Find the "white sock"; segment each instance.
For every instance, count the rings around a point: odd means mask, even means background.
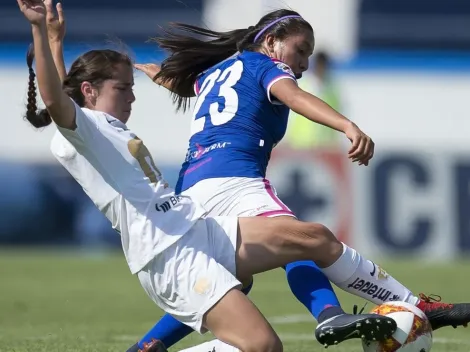
[[[215,340],[210,341],[179,351],[180,352],[233,352],[239,352],[239,349],[225,343],[219,340],[215,339]]]
[[[418,297],[414,296],[412,292],[377,265],[371,261],[364,258],[352,248],[343,243],[343,253],[339,259],[332,265],[322,270],[329,280],[342,289],[350,293],[363,298],[377,304],[381,304],[387,301],[403,301],[415,305],[419,302]]]

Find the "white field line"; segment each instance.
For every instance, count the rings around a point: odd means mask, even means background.
[[[279,333],[281,340],[286,341],[316,341],[315,339],[313,327],[315,322],[312,316],[305,314],[298,314],[294,315],[275,316],[268,318],[269,322],[274,325],[287,325],[303,323],[312,323],[312,333]],[[445,338],[435,337],[433,340],[434,343],[439,344],[456,344],[461,345],[470,346],[470,340],[466,340],[449,338]],[[118,335],[113,337],[114,340],[122,341],[135,342],[137,336],[123,335]],[[203,340],[202,336],[200,340]]]

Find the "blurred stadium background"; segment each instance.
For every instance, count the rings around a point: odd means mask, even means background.
[[[318,95],[356,122],[371,135],[376,144],[376,155],[368,168],[351,165],[345,157],[348,144],[344,137],[292,117],[287,135],[274,152],[269,176],[282,199],[303,219],[324,222],[346,242],[387,266],[414,289],[443,295],[446,300],[464,300],[468,281],[467,259],[470,252],[470,121],[468,117],[470,90],[470,1],[460,0],[157,0],[152,1],[100,0],[64,0],[67,23],[65,54],[68,66],[78,54],[93,48],[115,46],[128,49],[138,62],[160,62],[165,54],[147,40],[169,21],[180,21],[226,30],[254,25],[265,12],[281,7],[290,7],[300,12],[314,27],[316,34],[316,52],[327,54],[312,62],[312,69],[301,81],[302,87]],[[48,149],[54,126],[37,132],[23,120],[28,74],[24,55],[31,38],[30,28],[13,1],[0,1],[0,105],[3,111],[0,152],[0,351],[121,351],[144,332],[160,314],[128,272],[120,252],[120,239],[74,181],[55,161]],[[136,73],[136,101],[129,125],[146,143],[169,182],[174,184],[186,150],[191,114],[176,114],[166,91],[156,86],[140,73]],[[261,276],[252,296],[286,339],[286,350],[307,351],[314,347],[311,320],[301,306],[291,298],[281,272]],[[470,351],[470,341],[462,330],[441,333],[436,351]],[[337,350],[360,351],[357,343]],[[274,290],[276,294],[268,300],[263,295]],[[342,294],[348,304],[354,301]]]

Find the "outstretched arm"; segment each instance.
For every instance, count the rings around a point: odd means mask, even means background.
[[[352,122],[332,108],[322,100],[303,90],[292,80],[288,79],[282,79],[272,85],[270,93],[292,110],[312,121],[329,127],[346,134],[352,145],[348,153],[348,157],[354,161],[359,161],[359,164],[368,165],[369,160],[373,157],[374,151],[374,144],[370,137],[364,133]]]
[[[72,102],[62,89],[62,85],[56,68],[54,62],[49,44],[46,21],[46,12],[45,5],[42,0],[17,0],[20,10],[31,24],[32,28],[35,58],[36,58],[36,71],[39,89],[42,99],[54,122],[59,126],[68,129],[75,130],[76,126],[75,119],[75,108]]]
[[[59,75],[61,81],[63,82],[66,76],[66,71],[64,59],[63,54],[63,43],[66,31],[64,14],[62,5],[59,1],[56,6],[57,16],[53,7],[53,0],[46,0],[44,1],[46,8],[46,21],[48,34],[48,38],[54,62]]]

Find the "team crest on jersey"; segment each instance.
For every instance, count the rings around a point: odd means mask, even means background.
[[[295,75],[290,67],[286,64],[282,62],[277,62],[277,67],[284,72],[294,77],[295,77]]]

